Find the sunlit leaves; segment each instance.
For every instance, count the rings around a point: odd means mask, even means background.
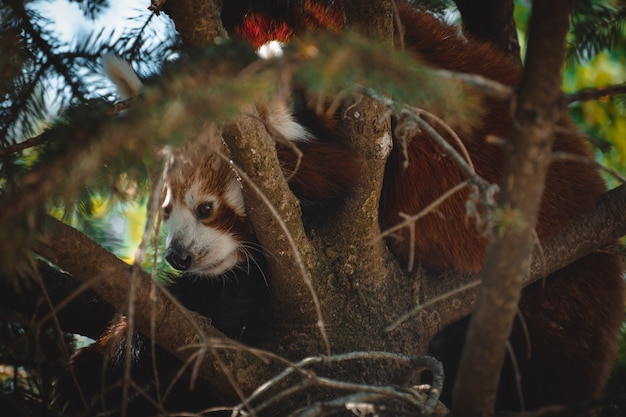
[[[600,161],[611,168],[626,173],[626,107],[615,97],[608,97],[600,100],[588,101],[574,104],[570,112],[579,124],[582,129],[605,145],[598,146],[600,154]],[[564,88],[568,93],[589,87],[600,87],[622,83],[626,81],[626,55],[621,55],[614,53],[601,52],[588,62],[575,64],[567,68],[564,75]]]

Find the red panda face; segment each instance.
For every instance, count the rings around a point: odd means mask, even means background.
[[[166,259],[174,268],[203,276],[213,276],[221,274],[233,268],[241,262],[246,261],[245,247],[254,237],[251,227],[246,216],[240,183],[229,164],[207,147],[187,147],[176,158],[168,174],[167,183],[168,194],[163,207],[165,223],[167,228],[166,251]]]
[[[220,136],[211,131],[207,143],[189,143],[177,152],[166,179],[167,193],[163,208],[165,223],[168,231],[165,258],[176,269],[190,272],[196,275],[215,276],[224,273],[249,259],[247,249],[256,247],[254,232],[246,214],[241,186],[235,173],[229,163],[222,155],[227,154],[226,146],[222,143]],[[306,128],[297,122],[285,102],[280,100],[275,100],[261,109],[260,113],[269,128],[288,140],[305,143],[313,138]]]

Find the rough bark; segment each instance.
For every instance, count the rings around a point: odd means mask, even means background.
[[[536,223],[545,177],[550,160],[554,125],[562,110],[560,103],[561,70],[565,52],[564,42],[569,26],[569,16],[573,7],[573,0],[562,0],[552,2],[535,2],[530,23],[528,52],[526,58],[526,65],[518,91],[515,118],[508,158],[507,170],[502,186],[498,209],[514,212],[519,220],[511,223],[506,229],[503,235],[492,240],[488,251],[484,269],[484,279],[469,328],[453,400],[452,413],[456,416],[493,416],[500,372],[505,356],[505,346],[511,331],[525,277],[528,270],[533,243],[533,231]]]
[[[381,240],[372,238],[378,234],[377,209],[387,142],[391,139],[389,122],[379,123],[383,107],[374,101],[363,100],[350,109],[344,122],[347,136],[353,139],[355,150],[363,154],[363,188],[348,202],[344,212],[312,238],[312,247],[304,235],[297,206],[280,175],[274,152],[262,125],[253,117],[243,116],[223,131],[236,162],[247,175],[252,177],[284,221],[302,255],[300,260],[288,255],[292,248],[285,239],[284,230],[259,194],[245,181],[246,204],[264,247],[269,248],[275,313],[278,319],[261,346],[297,359],[323,351],[317,323],[319,316],[303,277],[308,275],[319,299],[332,352],[359,350],[380,350],[424,353],[433,335],[446,324],[468,314],[477,293],[475,288],[453,296],[445,296],[446,292],[465,282],[476,281],[476,276],[417,276],[413,282],[396,270]],[[183,312],[157,291],[156,301],[151,301],[152,283],[145,274],[135,271],[89,240],[66,226],[57,225],[48,239],[37,244],[35,250],[78,278],[89,281],[89,286],[123,313],[128,309],[128,294],[132,292],[137,303],[134,314],[136,328],[184,360],[194,352],[178,348],[196,343],[208,347],[207,337],[223,340],[217,331],[198,318]],[[603,206],[610,210],[593,218],[594,224],[582,223],[554,242],[544,242],[544,256],[533,262],[533,279],[538,279],[626,233],[626,191],[622,188],[607,195]],[[246,395],[266,380],[273,370],[258,361],[248,352],[239,350],[219,351],[219,359],[211,349],[199,372],[215,385],[216,392],[228,403],[240,399],[228,376],[232,377]],[[214,9],[204,12],[185,1],[172,1],[171,7],[178,7],[188,21],[171,13],[187,45],[193,47],[209,43],[222,32],[207,23],[204,30],[194,30],[199,14],[219,20]],[[391,11],[390,2],[376,2],[376,7],[359,7],[359,2],[349,2],[347,11],[348,21],[368,21],[367,32],[372,32],[371,20],[360,13],[374,12],[384,23],[374,25],[380,38],[390,39]],[[408,369],[386,369],[369,367],[361,376],[369,383],[385,383],[398,376],[411,375]],[[443,299],[433,308],[423,309],[400,327],[385,333],[383,329],[417,302],[426,303],[439,298]],[[151,334],[151,321],[156,317],[160,324],[157,333]],[[117,141],[105,148],[105,155],[114,151]],[[90,149],[87,155],[100,154],[101,149]],[[78,165],[79,156],[64,165]],[[46,187],[45,196],[50,195],[54,187]],[[593,240],[586,236],[601,236],[603,240]],[[470,384],[479,385],[473,375]],[[259,153],[249,153],[249,149],[258,149]],[[0,212],[0,220],[9,219]],[[288,326],[293,319],[297,326]]]
[[[391,0],[385,0],[373,2],[364,2],[356,0],[349,0],[344,2],[344,8],[346,15],[346,25],[360,33],[373,39],[389,42],[393,40],[394,18],[394,8]]]
[[[306,235],[302,224],[299,203],[290,190],[280,168],[275,146],[254,108],[248,108],[245,113],[223,129],[223,135],[243,179],[244,195],[249,216],[261,245],[266,249],[269,266],[269,274],[271,278],[268,282],[271,294],[274,294],[272,305],[273,325],[278,328],[289,329],[293,323],[298,323],[300,335],[306,335],[310,340],[300,345],[310,347],[303,350],[275,334],[265,342],[272,343],[283,354],[290,352],[297,358],[319,352],[327,342],[324,327],[324,319],[316,299],[316,295],[311,276],[319,274],[319,260]]]
[[[626,234],[626,185],[622,185],[604,194],[592,211],[571,227],[565,230],[556,238],[544,244],[541,249],[535,246],[533,253],[529,275],[524,283],[525,286],[543,278],[590,253],[607,250],[611,251],[620,249],[613,247],[613,242]],[[429,273],[424,276],[419,289],[424,300],[405,315],[398,318],[387,327],[402,327],[404,322],[413,320],[424,321],[418,317],[422,310],[433,317],[432,328],[424,330],[424,338],[439,331],[444,326],[454,322],[470,313],[477,295],[480,274],[469,274],[461,275],[457,273],[439,274]],[[100,335],[115,311],[112,306],[90,290],[80,289],[80,282],[73,277],[43,264],[40,271],[45,289],[50,295],[53,305],[66,302],[68,297],[76,299],[56,312],[63,330],[95,338]],[[0,300],[4,306],[28,317],[43,304],[41,288],[27,288],[20,290],[18,298],[10,288],[2,291]],[[452,294],[450,292],[467,285],[465,290]],[[43,311],[37,322],[43,324],[40,319],[45,318]],[[84,262],[92,262],[90,257]]]
[[[174,22],[183,42],[188,49],[192,49],[213,44],[219,39],[223,39],[228,36],[221,23],[220,15],[222,8],[222,0],[197,1],[189,0],[168,0],[166,10]]]

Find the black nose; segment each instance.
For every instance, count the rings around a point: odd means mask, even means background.
[[[171,266],[178,270],[183,271],[187,270],[191,265],[192,261],[192,257],[185,251],[176,244],[171,244],[167,249],[165,254],[165,258]]]

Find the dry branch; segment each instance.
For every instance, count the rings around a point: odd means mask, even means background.
[[[626,234],[626,185],[622,185],[601,196],[596,206],[569,228],[565,229],[557,236],[551,240],[534,246],[529,272],[522,285],[527,286],[550,275],[554,272],[591,253],[603,251],[616,251],[615,242]],[[386,331],[391,331],[406,321],[414,319],[422,310],[435,309],[441,314],[441,321],[435,331],[470,314],[477,297],[482,274],[460,274],[456,273],[437,275],[430,273],[426,278],[422,287],[424,300],[388,326]]]

